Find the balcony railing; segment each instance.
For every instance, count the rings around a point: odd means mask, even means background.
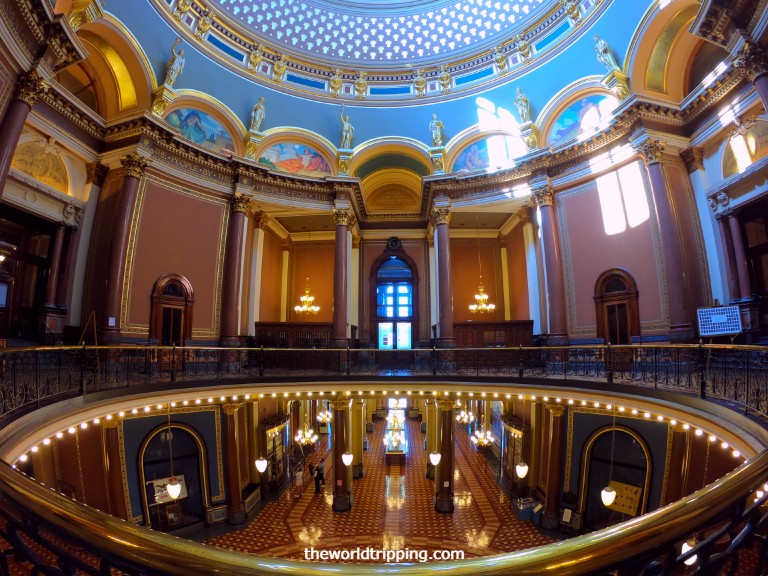
[[[511,348],[395,351],[184,348],[130,347],[7,349],[0,356],[0,392],[4,422],[61,399],[108,390],[120,396],[145,391],[148,383],[158,390],[184,382],[190,386],[269,383],[297,378],[336,381],[369,377],[376,380],[414,377],[421,381],[478,378],[485,381],[565,383],[586,388],[614,381],[709,399],[720,398],[765,421],[768,396],[768,349],[757,347],[676,345],[671,346]],[[685,560],[697,555],[696,574],[729,573],[746,549],[758,563],[755,573],[760,575],[768,556],[768,492],[757,494],[768,481],[768,451],[763,451],[729,474],[684,499],[627,522],[552,545],[512,553],[441,564],[440,569],[449,574],[536,574],[581,575],[690,574]],[[75,502],[28,478],[0,462],[0,536],[7,543],[0,557],[0,572],[8,574],[8,558],[35,566],[37,572],[48,574],[243,574],[379,574],[382,566],[314,564],[242,554],[205,546],[141,528]],[[387,566],[388,574],[432,574],[436,565]],[[694,535],[702,536],[691,551],[681,554],[679,545]],[[728,544],[721,548],[726,533]]]

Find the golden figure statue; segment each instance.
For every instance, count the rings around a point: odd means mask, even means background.
[[[339,96],[343,81],[341,69],[334,69],[334,74],[330,80],[330,92],[332,96],[337,97]]]
[[[184,68],[185,58],[183,49],[176,50],[177,46],[181,43],[182,39],[179,37],[174,42],[172,49],[172,57],[168,60],[164,84],[169,87],[172,87],[177,78]]]
[[[351,123],[349,116],[344,117],[344,105],[342,104],[340,116],[341,122],[342,134],[342,138],[340,148],[343,149],[349,149],[352,147],[352,143],[354,131],[354,128]]]
[[[499,74],[505,74],[508,70],[508,61],[506,55],[502,53],[501,48],[496,46],[493,50],[492,54],[495,65],[496,64]]]
[[[413,81],[414,91],[415,95],[417,98],[425,96],[426,83],[426,79],[423,74],[423,70],[419,68],[415,73]]]
[[[280,55],[280,58],[274,63],[273,70],[273,80],[278,83],[283,81],[287,66],[287,60],[285,55]]]
[[[438,79],[441,86],[441,92],[444,94],[450,92],[451,86],[451,76],[447,69],[447,65],[440,65],[440,72],[438,76]]]
[[[263,121],[265,117],[265,110],[264,97],[261,97],[257,103],[254,106],[251,113],[250,126],[250,130],[258,132]]]
[[[520,87],[517,87],[516,95],[515,99],[515,103],[518,109],[519,114],[521,123],[523,123],[531,121],[530,110],[530,104],[526,96],[522,92]]]
[[[525,39],[519,36],[515,37],[515,46],[518,52],[524,61],[530,60],[532,56],[529,42]]]
[[[432,142],[432,147],[438,147],[442,146],[442,130],[444,126],[442,122],[437,119],[437,114],[433,114],[432,119],[429,124],[429,129],[431,134]]]
[[[178,0],[173,15],[176,20],[180,20],[183,15],[190,9],[191,5],[191,0]]]
[[[193,34],[199,39],[201,39],[211,26],[213,22],[213,17],[210,12],[206,12],[205,15],[198,20],[197,26]]]
[[[256,73],[258,67],[262,60],[263,56],[262,50],[263,48],[261,44],[258,44],[255,49],[250,52],[247,65],[248,69],[251,73]]]
[[[596,53],[598,61],[605,65],[609,72],[615,71],[621,71],[621,69],[607,42],[596,35],[594,35]]]
[[[360,71],[358,77],[355,81],[354,85],[357,99],[364,99],[367,94],[367,89],[368,85],[367,80],[367,73],[363,71]]]

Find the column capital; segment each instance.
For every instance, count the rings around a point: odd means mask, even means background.
[[[41,98],[48,88],[48,84],[39,76],[37,72],[33,70],[20,76],[17,81],[16,86],[15,98],[24,102],[32,107],[39,98]]]
[[[350,406],[350,398],[345,400],[332,400],[329,402],[333,410],[348,410]]]
[[[232,208],[232,212],[238,212],[247,213],[251,203],[251,198],[245,195],[239,193],[235,193],[231,201]]]
[[[270,217],[266,214],[262,212],[257,212],[254,218],[254,228],[259,229],[266,231],[269,227]]]
[[[444,400],[436,399],[437,406],[441,412],[445,412],[452,411],[456,406],[455,401],[451,400]]]
[[[352,210],[347,208],[334,208],[332,212],[335,224],[338,226],[345,226],[349,227],[353,226],[355,222],[355,218],[354,214]]]
[[[119,424],[119,420],[117,418],[113,418],[108,420],[107,419],[103,420],[103,424],[104,428],[109,429],[114,429],[118,428]]]
[[[552,188],[549,184],[545,184],[531,190],[531,195],[538,207],[551,206],[554,204],[554,192]]]
[[[555,418],[562,417],[565,411],[565,406],[558,404],[545,404],[545,407]]]
[[[644,158],[648,164],[659,163],[661,162],[663,153],[665,149],[664,143],[658,140],[649,138],[644,141],[633,146],[635,152]]]
[[[526,208],[522,208],[517,212],[517,216],[520,223],[522,225],[528,224],[530,220],[530,216],[527,209]]]
[[[686,166],[688,173],[691,174],[698,170],[704,170],[703,161],[703,147],[689,147],[680,152],[680,156]]]
[[[151,161],[137,153],[131,153],[120,158],[120,161],[124,168],[125,176],[132,176],[140,180],[146,169],[150,165]]]
[[[238,410],[245,405],[242,403],[230,403],[222,405],[224,412],[227,416],[231,416],[235,414]]]
[[[765,52],[759,44],[751,41],[746,41],[737,55],[733,63],[736,68],[744,70],[748,79],[753,83],[758,76],[768,73],[768,59]]]
[[[104,181],[109,170],[108,166],[105,165],[98,162],[91,162],[86,165],[87,171],[87,183],[91,183],[99,187],[103,186]]]
[[[442,224],[449,224],[452,217],[451,209],[447,206],[441,206],[437,207],[434,207],[431,218],[432,222],[435,226]]]
[[[359,249],[361,244],[361,236],[356,235],[352,235],[352,249]]]

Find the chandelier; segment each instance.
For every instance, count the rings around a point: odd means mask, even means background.
[[[321,424],[328,424],[332,419],[332,412],[328,410],[324,411],[321,411],[317,416],[317,421]]]
[[[321,310],[319,306],[314,305],[315,298],[311,295],[309,285],[309,277],[307,277],[306,282],[305,293],[300,298],[300,304],[294,307],[294,311],[298,314],[317,314]],[[308,240],[311,246],[311,218],[309,221]]]
[[[405,436],[404,432],[400,431],[390,431],[385,434],[383,443],[390,449],[397,449],[405,444]]]
[[[316,443],[318,439],[318,435],[312,429],[308,427],[307,423],[305,422],[303,430],[299,430],[295,440],[299,445],[305,446]]]
[[[480,245],[480,239],[479,226],[477,232],[478,261],[479,267],[479,284],[478,293],[474,295],[475,302],[469,305],[469,309],[473,314],[478,313],[484,314],[495,311],[495,304],[489,302],[489,296],[485,292],[482,276],[482,271]]]
[[[476,430],[474,435],[471,438],[472,443],[479,447],[487,447],[494,443],[494,438],[490,430]]]
[[[456,416],[456,420],[461,424],[468,424],[472,423],[475,419],[474,415],[470,412],[465,412],[467,411],[462,410],[459,415]]]

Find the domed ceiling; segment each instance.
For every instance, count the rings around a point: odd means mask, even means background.
[[[559,0],[374,0],[370,1],[320,0],[218,0],[219,10],[248,29],[258,38],[268,43],[305,56],[344,63],[393,64],[441,58],[448,54],[454,59],[463,52],[478,52],[480,47],[489,47],[509,37],[529,15],[547,5],[560,5]]]

